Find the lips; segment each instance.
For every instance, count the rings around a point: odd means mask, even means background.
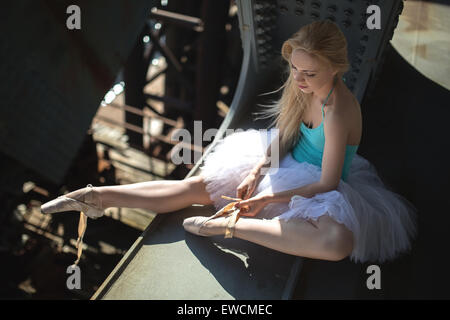
[[[298,85],[300,89],[301,88],[303,89],[306,88],[307,88],[307,86]]]

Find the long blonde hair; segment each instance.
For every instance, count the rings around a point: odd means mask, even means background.
[[[282,94],[280,99],[268,105],[259,105],[267,110],[260,111],[254,114],[260,114],[262,118],[274,118],[269,127],[275,126],[279,130],[280,148],[286,151],[293,147],[299,138],[299,125],[303,119],[304,112],[310,105],[312,94],[304,93],[298,89],[290,69],[290,60],[292,52],[297,49],[302,49],[311,54],[324,59],[333,67],[338,70],[337,76],[340,77],[348,70],[349,66],[347,54],[347,42],[345,36],[336,24],[328,20],[323,21],[317,21],[304,26],[290,38],[283,43],[281,51],[282,58],[289,63],[286,70],[289,75],[286,81],[279,89],[265,94],[271,94],[283,89]]]

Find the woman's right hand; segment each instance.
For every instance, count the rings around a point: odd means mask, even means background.
[[[249,199],[256,188],[260,174],[258,170],[258,173],[252,172],[248,175],[247,176],[237,188],[236,197],[244,200]]]

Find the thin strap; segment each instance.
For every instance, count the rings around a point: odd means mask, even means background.
[[[334,83],[333,86],[330,91],[323,104],[321,108],[322,114],[322,119],[324,119],[324,107],[326,103],[334,88]]]

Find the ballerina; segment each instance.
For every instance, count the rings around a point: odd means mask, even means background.
[[[289,254],[316,259],[338,261],[348,257],[355,262],[391,260],[410,249],[412,240],[416,234],[416,209],[408,200],[386,188],[372,164],[357,153],[362,133],[362,119],[360,104],[341,78],[348,69],[347,44],[345,37],[337,25],[330,21],[318,21],[305,26],[284,42],[281,51],[282,57],[288,64],[288,77],[283,85],[280,99],[266,109],[263,114],[273,119],[272,125],[280,134],[276,137],[279,148],[279,168],[270,168],[271,147],[264,144],[264,132],[251,129],[229,135],[221,139],[204,161],[199,175],[182,180],[151,181],[118,186],[88,187],[77,190],[44,204],[40,209],[45,213],[75,210],[82,211],[91,218],[101,217],[107,207],[145,208],[161,214],[183,209],[194,204],[213,205],[220,211],[212,217],[195,216],[184,219],[183,226],[188,231],[201,236],[225,235],[232,236]]]

